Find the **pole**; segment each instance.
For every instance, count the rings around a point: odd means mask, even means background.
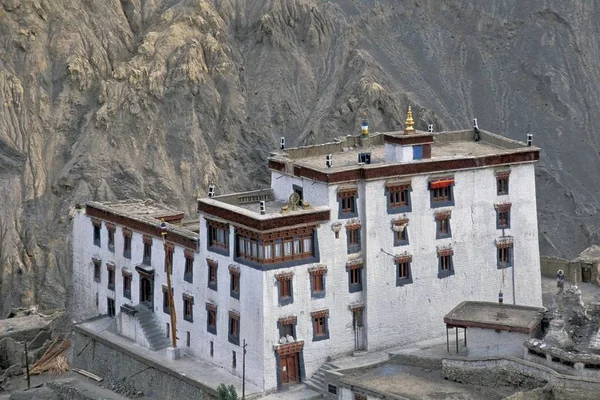
[[[30,389],[30,375],[28,357],[28,353],[27,342],[26,340],[24,344],[25,356],[26,369],[27,379],[27,389]]]
[[[175,310],[174,301],[171,283],[171,271],[172,267],[168,253],[166,239],[167,231],[166,224],[163,219],[161,223],[161,232],[162,236],[165,255],[166,270],[167,282],[167,293],[169,301],[169,306],[171,326],[171,331],[172,347],[177,349],[176,324],[176,317]]]
[[[242,385],[242,400],[245,400],[245,365],[246,351],[246,347],[247,345],[245,340],[244,338],[242,347],[243,349],[243,355],[242,374],[242,380],[243,378]]]

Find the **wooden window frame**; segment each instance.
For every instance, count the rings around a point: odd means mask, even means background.
[[[496,204],[494,207],[496,211],[496,229],[510,229],[511,225],[511,213],[512,203],[502,203],[500,204]]]
[[[329,310],[324,310],[316,311],[311,313],[313,328],[313,341],[319,341],[329,339],[329,325],[328,327]]]
[[[352,293],[359,292],[363,290],[363,268],[364,266],[362,262],[356,262],[348,263],[346,267],[348,274],[348,282],[349,292]]]
[[[435,213],[436,228],[436,239],[443,239],[452,237],[451,224],[450,220],[451,218],[451,211],[446,210],[444,211],[440,211]]]
[[[114,224],[105,223],[105,224],[107,231],[107,247],[109,251],[114,253],[115,251],[115,232],[116,228]]]
[[[338,219],[343,219],[352,218],[357,216],[357,206],[356,201],[358,197],[358,188],[353,188],[351,189],[342,189],[338,191],[338,195],[337,197],[339,206],[338,207]]]
[[[209,303],[207,301],[206,305],[207,317],[206,319],[207,323],[207,332],[217,335],[217,307],[215,304]]]
[[[127,299],[131,300],[131,296],[132,278],[132,274],[133,273],[124,271],[122,272],[123,282],[123,297],[127,298]]]
[[[506,171],[498,171],[495,173],[496,181],[496,194],[500,196],[501,195],[508,195],[509,193],[509,184],[510,170]]]
[[[163,301],[163,313],[171,315],[170,314],[170,309],[169,298],[166,285],[162,285]],[[174,290],[172,286],[171,290],[174,295]]]
[[[230,231],[229,224],[206,219],[207,233],[207,249],[210,251],[229,256],[229,233]],[[219,240],[220,233],[223,235],[223,241]]]
[[[454,205],[454,197],[453,190],[455,183],[454,177],[440,177],[436,178],[432,178],[429,182],[430,198],[431,208],[434,208]]]
[[[350,254],[356,253],[361,251],[361,224],[354,224],[346,227],[347,239],[347,253]]]
[[[116,278],[115,271],[115,265],[112,263],[107,263],[106,265],[108,274],[107,287],[110,290],[114,291],[115,289]]]
[[[296,340],[296,326],[297,320],[296,316],[289,316],[291,317],[280,318],[277,322],[277,326],[279,333],[279,337],[287,336],[288,333],[291,336]]]
[[[411,196],[412,186],[410,182],[390,182],[392,183],[387,183],[385,188],[388,214],[393,214],[403,212],[412,212]]]
[[[193,322],[193,313],[194,297],[191,295],[183,293],[183,318],[184,320],[189,322]]]
[[[92,263],[94,267],[93,275],[94,279],[95,282],[100,283],[101,283],[102,260],[100,259],[92,258]]]
[[[165,248],[164,268],[164,272],[167,272],[167,266],[169,263],[171,267],[171,271],[170,272],[172,276],[173,272],[173,265],[175,248],[174,244],[170,243],[166,243]]]
[[[502,237],[496,241],[496,245],[497,251],[496,250],[497,265],[497,269],[504,269],[513,267],[514,263],[514,243],[512,237]]]
[[[454,270],[453,257],[454,253],[451,248],[445,248],[443,249],[438,249],[438,278],[441,279],[454,275]]]
[[[233,344],[239,346],[240,328],[240,315],[238,312],[230,310],[229,313],[228,341]]]
[[[230,296],[239,300],[240,296],[240,269],[234,266],[230,266],[229,268],[230,276]]]
[[[311,293],[311,298],[321,298],[325,297],[326,291],[326,283],[325,276],[327,272],[327,266],[318,266],[313,268],[309,269],[309,274]]]
[[[122,229],[123,237],[123,257],[127,259],[131,259],[132,243],[132,231],[128,229],[124,228]]]
[[[207,269],[208,273],[208,287],[213,290],[217,291],[218,289],[218,262],[214,260],[210,259],[206,259],[208,267]]]
[[[96,219],[92,219],[93,229],[93,244],[98,247],[101,247],[101,231],[102,221]]]
[[[194,261],[194,257],[193,253],[188,250],[184,250],[184,281],[188,282],[189,283],[193,283]]]
[[[299,263],[312,260],[316,257],[316,234],[314,226],[305,228],[299,228],[280,232],[265,234],[260,234],[240,228],[236,229],[235,236],[235,260],[239,262],[246,260],[252,263],[266,265],[289,263]]]
[[[293,286],[293,273],[282,273],[275,275],[277,281],[278,295],[278,302],[280,306],[284,306],[293,303],[294,299]]]
[[[145,235],[143,237],[143,264],[147,265],[151,265],[152,257],[152,237]]]
[[[406,254],[396,256],[395,260],[396,272],[396,286],[402,286],[413,283],[411,267],[412,259],[412,255]]]

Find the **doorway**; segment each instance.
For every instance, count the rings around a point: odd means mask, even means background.
[[[300,382],[299,366],[299,362],[298,353],[294,353],[292,354],[284,355],[280,356],[280,361],[281,381],[282,385],[298,383]]]
[[[154,283],[153,276],[145,274],[140,273],[140,304],[146,304],[153,312],[153,289]]]

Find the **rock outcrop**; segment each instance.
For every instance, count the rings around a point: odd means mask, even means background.
[[[600,35],[600,10],[580,0],[533,2],[487,0],[478,2],[420,0],[413,2],[358,0],[125,0],[87,1],[63,0],[2,0],[0,8],[0,191],[4,196],[0,216],[0,315],[17,306],[35,303],[54,308],[63,306],[70,280],[69,206],[90,199],[154,198],[194,214],[196,193],[203,193],[212,179],[220,192],[266,185],[268,176],[264,159],[284,135],[290,144],[304,144],[358,132],[363,113],[369,118],[372,131],[400,129],[408,104],[412,105],[417,128],[423,129],[432,122],[437,130],[463,128],[476,116],[481,127],[521,140],[530,132],[543,150],[537,176],[542,254],[571,257],[599,238],[598,183],[595,172],[600,169],[600,141],[594,129],[599,126],[600,82],[599,49],[594,38]]]

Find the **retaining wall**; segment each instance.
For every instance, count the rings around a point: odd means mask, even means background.
[[[213,389],[206,387],[195,381],[168,369],[155,362],[148,360],[117,346],[98,336],[75,328],[72,335],[72,349],[73,359],[71,363],[73,367],[84,369],[102,377],[108,382],[124,382],[149,396],[156,398],[186,400],[217,400],[217,394]]]

